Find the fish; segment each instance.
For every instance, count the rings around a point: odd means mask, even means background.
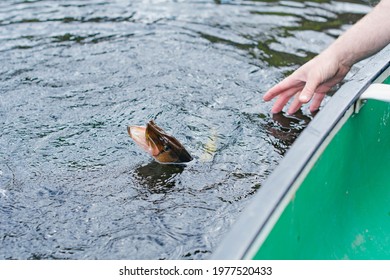
[[[172,136],[167,133],[161,128],[152,120],[147,123],[146,127],[142,126],[128,126],[127,131],[129,135],[136,144],[142,149],[150,154],[157,162],[169,164],[170,163],[176,164],[187,163],[193,160],[193,158],[190,154],[184,147],[176,138]]]
[[[217,130],[213,128],[212,128],[210,132],[209,136],[206,143],[203,146],[203,153],[200,157],[200,161],[203,162],[210,162],[212,161],[217,150],[217,143],[218,137]]]

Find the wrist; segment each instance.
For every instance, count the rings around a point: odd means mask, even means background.
[[[347,48],[347,46],[343,45],[343,43],[338,40],[336,40],[333,44],[328,47],[322,54],[324,55],[323,59],[329,62],[341,65],[344,67],[351,68],[354,64],[360,60],[361,55],[360,55],[352,50]]]

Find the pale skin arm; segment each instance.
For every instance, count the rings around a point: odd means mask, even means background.
[[[303,104],[308,103],[311,99],[310,110],[315,112],[319,108],[321,103],[329,89],[342,81],[351,68],[353,64],[376,53],[390,43],[390,0],[382,0],[373,10],[354,25],[330,45],[330,46],[317,56],[299,68],[289,76],[266,92],[263,98],[266,102],[277,97],[272,109],[272,113],[277,113],[281,111],[291,98],[294,98],[287,112],[289,114],[295,113]]]

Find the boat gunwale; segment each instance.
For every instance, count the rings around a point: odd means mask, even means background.
[[[278,165],[252,199],[250,203],[243,211],[231,229],[213,253],[210,259],[241,259],[254,257],[253,244],[259,245],[259,236],[268,229],[269,231],[273,228],[272,220],[278,219],[286,206],[285,200],[297,190],[293,189],[300,177],[306,176],[305,171],[307,165],[314,161],[318,149],[323,149],[336,129],[341,126],[340,122],[347,119],[354,110],[360,96],[390,65],[390,45],[371,58],[367,62],[352,78],[340,87],[322,110],[317,114],[292,145]],[[265,232],[264,240],[269,232]]]

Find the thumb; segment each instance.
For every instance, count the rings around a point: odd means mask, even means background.
[[[308,103],[311,99],[313,97],[314,93],[318,86],[318,82],[316,81],[308,80],[306,83],[299,96],[299,101],[303,103]]]

